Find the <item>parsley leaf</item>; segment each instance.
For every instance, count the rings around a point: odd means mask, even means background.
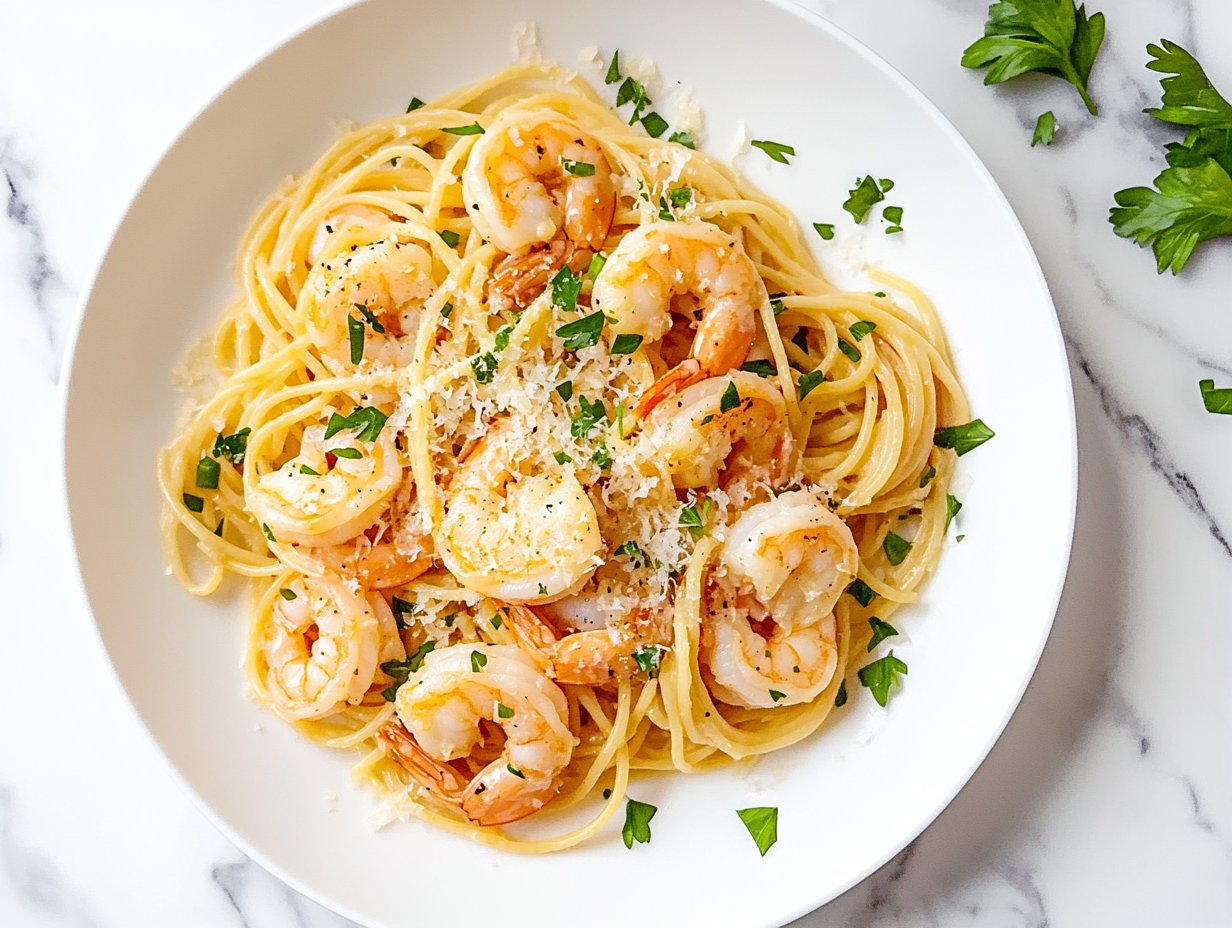
[[[961,456],[973,450],[995,436],[994,432],[979,419],[975,419],[965,424],[937,429],[934,435],[934,445],[938,447],[955,450],[957,455]]]
[[[481,672],[488,662],[487,656],[482,652],[474,649],[471,653],[471,661],[472,671],[476,673]]]
[[[614,355],[631,354],[641,345],[644,336],[636,334],[623,333],[617,335],[613,341],[609,352]]]
[[[695,140],[691,132],[685,131],[673,132],[669,137],[669,141],[678,143],[690,149],[695,149]]]
[[[1031,143],[1032,148],[1038,144],[1049,145],[1053,142],[1056,126],[1055,117],[1051,110],[1039,115],[1034,131]]]
[[[605,265],[607,257],[603,252],[598,252],[593,255],[585,277],[591,280],[595,280]]]
[[[500,615],[492,615],[494,616],[490,619],[490,623],[494,629],[499,629],[502,624],[502,619]]]
[[[563,465],[572,461],[572,457],[562,450],[560,451],[554,452],[553,456],[557,463]]]
[[[392,684],[381,692],[387,702],[395,701],[397,689],[406,682],[411,672],[417,668],[411,666],[412,661],[393,661],[381,663],[380,670],[392,678]]]
[[[693,195],[693,191],[688,185],[670,189],[667,195],[673,206],[677,209],[683,209],[692,201]]]
[[[657,645],[649,645],[638,649],[632,655],[639,669],[653,679],[658,677],[660,671],[662,656],[665,649]]]
[[[848,700],[848,696],[845,678],[841,682],[835,698],[834,705],[836,708],[844,706]]]
[[[615,50],[610,65],[605,77],[605,84],[612,84],[618,82],[621,78],[618,59],[619,51]]]
[[[266,523],[262,523],[262,531],[269,541],[273,543],[278,543],[277,540],[272,531]]]
[[[564,381],[555,387],[555,390],[562,399],[567,402],[573,395],[573,385],[571,381]]]
[[[1213,379],[1206,379],[1199,382],[1199,386],[1206,411],[1219,414],[1232,414],[1232,389],[1226,388],[1215,389]]]
[[[592,163],[566,159],[562,159],[561,164],[562,168],[570,174],[580,177],[589,177],[595,175],[595,165]]]
[[[741,401],[739,394],[734,381],[729,381],[728,385],[721,397],[720,402],[720,413],[726,413],[734,409],[740,405]]]
[[[641,123],[651,138],[659,138],[665,132],[668,127],[667,121],[656,112],[650,112],[641,119]]]
[[[919,485],[921,489],[925,488],[936,476],[936,468],[930,464],[921,475]]]
[[[445,318],[449,318],[454,308],[453,304],[450,302],[446,302],[443,306],[441,310],[441,315]]]
[[[472,358],[470,362],[477,383],[486,384],[492,382],[497,366],[497,360],[492,352],[487,352],[482,355],[478,355]]]
[[[336,458],[340,458],[357,460],[362,458],[362,453],[358,449],[347,447],[340,447],[329,450]]]
[[[859,341],[877,328],[876,323],[865,320],[860,320],[850,326],[849,331],[855,340]]]
[[[446,133],[462,136],[484,134],[484,129],[477,121],[469,125],[457,127],[449,127],[442,130]]]
[[[385,328],[374,313],[363,303],[353,303],[354,307],[360,312],[363,319],[377,334],[385,334]],[[455,233],[455,245],[458,238]],[[443,238],[445,233],[441,233]]]
[[[221,466],[216,460],[207,456],[199,460],[196,472],[195,484],[198,488],[209,489],[218,489]]]
[[[204,498],[192,494],[184,493],[182,495],[185,506],[191,511],[195,513],[202,513],[204,506]]]
[[[451,248],[456,247],[460,241],[460,235],[456,232],[452,230],[444,230],[439,233],[440,238]],[[380,329],[376,331],[384,331]]]
[[[759,360],[747,361],[741,366],[740,370],[747,372],[754,373],[762,377],[770,377],[776,375],[777,370],[772,361],[768,359],[757,359]]]
[[[513,330],[513,325],[506,325],[496,333],[494,344],[494,352],[502,352],[508,345],[510,336]]]
[[[755,807],[736,811],[738,815],[756,844],[760,854],[764,857],[769,848],[777,842],[777,823],[778,811],[777,807]]]
[[[907,665],[901,660],[895,657],[892,650],[888,656],[872,662],[858,671],[858,677],[862,685],[870,689],[878,704],[885,708],[888,700],[889,689],[897,680],[899,674],[907,675],[908,671]]]
[[[863,580],[857,578],[848,586],[845,592],[853,596],[862,607],[867,607],[876,594]]]
[[[570,431],[572,436],[576,438],[585,438],[603,422],[608,419],[606,409],[601,399],[590,402],[583,396],[579,395],[580,412],[572,418]]]
[[[639,802],[630,798],[627,802],[626,813],[626,820],[622,829],[622,838],[626,847],[631,849],[634,841],[641,843],[647,843],[652,839],[649,824],[657,811],[657,807],[649,804]]]
[[[290,589],[286,588],[281,588],[279,592],[283,599],[289,601],[295,601],[298,597],[296,593]]]
[[[834,225],[830,224],[815,222],[813,226],[823,240],[828,241],[834,239]]]
[[[676,221],[674,216],[669,208],[665,198],[662,195],[659,199],[659,209],[658,218],[663,221]]]
[[[840,337],[838,340],[838,349],[854,364],[858,364],[861,359],[861,354],[859,350],[848,342]]]
[[[799,397],[801,401],[818,386],[826,380],[825,374],[820,368],[810,372],[803,373],[799,379],[798,387]]]
[[[634,102],[633,112],[628,125],[633,125],[640,119],[642,110],[652,104],[642,83],[631,77],[627,77],[621,85],[617,93],[616,104],[617,108],[629,102]]]
[[[679,524],[688,528],[691,534],[696,538],[700,538],[705,533],[705,523],[698,509],[698,504],[695,502],[682,509],[679,519]]]
[[[332,414],[326,428],[325,439],[330,439],[341,430],[356,430],[356,440],[364,442],[372,442],[377,439],[387,420],[387,415],[374,407],[358,407],[347,417],[340,416],[336,413]]]
[[[637,542],[633,540],[629,540],[617,547],[616,553],[624,555],[632,562],[635,567],[640,568],[646,566],[649,562],[649,558]]]
[[[886,206],[883,210],[883,217],[893,225],[901,228],[901,224],[902,216],[904,211],[902,207],[896,206]],[[886,230],[888,234],[892,230]]]
[[[1176,43],[1163,39],[1161,48],[1153,44],[1146,47],[1154,60],[1146,64],[1150,70],[1175,75],[1161,79],[1163,91],[1162,106],[1144,111],[1162,121],[1184,126],[1209,129],[1232,129],[1232,105],[1214,88],[1196,59]],[[1225,162],[1224,167],[1232,167]]]
[[[600,439],[597,443],[596,449],[592,456],[592,462],[596,464],[602,471],[606,472],[611,469],[612,459],[604,439]]]
[[[899,634],[893,626],[877,617],[872,615],[868,621],[872,632],[872,636],[867,647],[867,651],[871,652],[885,639]]]
[[[575,312],[577,301],[583,282],[581,277],[573,274],[568,265],[564,265],[551,279],[553,305],[565,311]]]
[[[784,699],[786,694],[776,690],[770,688],[769,694],[772,700],[772,703],[776,703],[782,699]]]
[[[861,180],[857,180],[857,185],[849,193],[848,199],[842,204],[842,208],[851,214],[857,223],[863,222],[871,208],[877,203],[884,200],[884,194],[870,174],[866,176]]]
[[[347,320],[348,326],[351,364],[358,365],[363,359],[366,332],[363,321],[348,315]]]
[[[962,503],[956,499],[953,495],[947,494],[947,509],[944,530],[948,531],[948,528],[952,520],[962,508]]]
[[[913,546],[911,542],[891,530],[883,539],[883,549],[891,565],[896,566],[900,565]]]
[[[506,706],[502,703],[498,703],[497,708],[497,718],[504,719],[512,718],[514,714],[514,710],[511,708]]]
[[[564,346],[567,350],[576,351],[595,345],[599,340],[601,332],[607,320],[602,310],[596,312],[564,325],[557,329],[555,334],[564,340]]]
[[[796,154],[794,147],[767,140],[754,140],[749,144],[761,150],[773,160],[780,163],[787,164],[789,163],[787,156],[795,156]]]
[[[1104,38],[1105,22],[1103,13],[1095,13],[1088,18],[1084,6],[1075,7],[1074,0],[1011,0],[991,4],[984,36],[966,49],[961,60],[962,66],[974,69],[989,68],[983,81],[987,85],[1001,83],[1025,73],[1036,71],[1062,78],[1075,86],[1091,114],[1097,114],[1097,106],[1089,95],[1087,86],[1091,70]]]
[[[251,428],[246,427],[229,436],[218,434],[211,453],[216,458],[225,457],[237,466],[243,464],[246,452],[248,438],[251,433]]]
[[[420,99],[417,96],[412,98],[406,110],[406,114],[412,112],[426,105],[425,102]]]

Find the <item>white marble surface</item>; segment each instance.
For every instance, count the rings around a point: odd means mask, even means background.
[[[957,64],[962,48],[981,33],[984,0],[808,0],[810,5],[870,45],[917,83],[970,141],[1008,195],[1042,261],[1066,336],[1075,384],[1082,471],[1074,558],[1054,632],[1023,703],[986,763],[932,827],[880,872],[800,922],[800,926],[963,926],[1212,925],[1232,922],[1232,691],[1224,682],[1232,641],[1232,480],[1232,420],[1204,412],[1196,383],[1203,376],[1232,387],[1232,241],[1206,246],[1179,278],[1156,276],[1151,255],[1114,236],[1105,219],[1113,190],[1149,181],[1161,167],[1160,144],[1172,135],[1139,111],[1159,98],[1157,78],[1144,68],[1146,42],[1170,37],[1196,53],[1217,85],[1232,96],[1232,5],[1225,0],[1095,0],[1110,28],[1091,86],[1102,115],[1088,119],[1071,89],[1057,81],[1028,80],[994,90]],[[0,455],[0,699],[7,706],[0,727],[0,926],[340,926],[348,923],[295,893],[248,860],[181,794],[124,698],[93,632],[87,607],[76,590],[55,459],[60,369],[78,298],[130,194],[179,129],[236,71],[276,40],[338,3],[334,0],[44,0],[1,0],[0,19],[0,200],[0,394],[7,398]],[[1053,108],[1063,129],[1051,149],[1028,147],[1034,118]]]

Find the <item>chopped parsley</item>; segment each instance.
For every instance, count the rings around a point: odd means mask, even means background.
[[[861,359],[861,352],[853,345],[848,342],[839,336],[837,348],[854,364],[858,364]]]
[[[443,129],[444,132],[455,135],[463,136],[483,134],[485,130],[477,121],[469,125],[456,127],[448,127]]]
[[[596,449],[592,456],[592,462],[596,464],[604,473],[611,469],[612,459],[608,449],[605,440],[601,438],[597,443]]]
[[[659,207],[658,218],[663,221],[676,221],[675,217],[669,208],[665,197],[661,196],[659,199]]]
[[[946,507],[946,518],[944,530],[948,531],[949,526],[954,517],[958,514],[962,507],[962,503],[956,499],[953,495],[947,494]]]
[[[806,397],[818,386],[827,380],[823,370],[819,368],[813,371],[804,373],[799,377],[798,388],[799,399],[802,400]]]
[[[690,149],[695,149],[695,141],[691,132],[687,131],[679,131],[672,133],[669,137],[669,141],[678,143]]]
[[[907,665],[895,656],[892,650],[889,655],[872,662],[858,671],[858,677],[862,685],[870,689],[879,706],[886,707],[891,686],[897,682],[899,674],[907,675],[908,671]]]
[[[583,282],[581,277],[573,274],[568,265],[564,265],[551,279],[553,305],[565,311],[576,312],[576,306]]]
[[[202,513],[204,506],[204,498],[188,493],[182,494],[184,505],[191,511],[195,513]]]
[[[214,533],[217,537],[222,537],[225,523],[225,518],[220,518],[220,519]]]
[[[517,768],[512,765],[511,763],[507,763],[507,770],[512,774],[521,779],[525,779],[525,775]]]
[[[641,117],[642,110],[652,104],[642,83],[631,77],[627,77],[617,91],[616,106],[619,107],[631,102],[635,105],[628,125],[634,125]]]
[[[555,392],[566,402],[573,396],[573,386],[571,381],[565,381],[555,386]]]
[[[435,648],[436,644],[434,640],[429,639],[423,642],[406,663],[412,673],[419,670],[428,654],[432,652]]]
[[[360,312],[363,319],[377,334],[385,334],[385,328],[374,313],[363,303],[353,303],[354,307]]]
[[[644,337],[638,334],[623,333],[616,336],[610,348],[610,353],[614,355],[631,354],[641,345]]]
[[[1038,72],[1062,78],[1074,85],[1092,115],[1097,113],[1096,104],[1089,95],[1087,86],[1091,70],[1104,39],[1105,21],[1102,13],[1094,13],[1088,18],[1084,6],[1075,7],[1074,0],[1017,0],[1017,2],[993,2],[989,8],[989,18],[984,28],[984,35],[965,50],[960,63],[965,67],[975,69],[989,68],[983,80],[986,85],[998,84],[1029,72]]]
[[[262,531],[269,541],[273,543],[278,543],[272,531],[266,523],[262,523]]]
[[[657,807],[631,799],[627,799],[626,818],[622,831],[622,838],[626,847],[631,849],[634,842],[647,843],[652,839],[649,824],[657,811]]]
[[[225,457],[235,465],[241,465],[245,459],[248,438],[251,433],[251,428],[246,427],[231,435],[225,436],[218,434],[211,452],[214,458]]]
[[[742,401],[734,382],[729,380],[729,383],[721,397],[720,402],[720,413],[724,414],[738,407]]]
[[[867,607],[876,594],[863,580],[857,578],[848,586],[845,592],[853,596],[862,607]]]
[[[740,367],[741,371],[757,374],[762,377],[770,377],[776,375],[777,371],[772,361],[768,359],[760,359],[746,362]]]
[[[919,483],[919,488],[924,489],[935,477],[937,472],[934,466],[929,465],[921,475]]]
[[[656,112],[652,111],[642,118],[641,122],[644,128],[650,137],[655,138],[661,137],[668,127],[667,121]]]
[[[595,280],[603,268],[608,257],[602,252],[598,252],[593,255],[585,277],[591,280]]]
[[[198,488],[209,489],[218,489],[221,465],[215,460],[207,456],[200,459],[196,470],[195,484]]]
[[[771,296],[770,301],[773,315],[776,317],[780,315],[785,311],[785,307],[781,298],[782,295],[778,295],[774,296]]]
[[[737,814],[753,839],[762,857],[777,842],[777,823],[778,811],[777,807],[755,807],[736,811]]]
[[[668,191],[668,197],[672,204],[677,209],[683,209],[692,201],[693,193],[692,189],[686,185],[681,187],[673,188]]]
[[[956,455],[961,456],[973,450],[995,436],[994,432],[979,419],[975,419],[965,424],[937,429],[934,435],[934,445],[941,448],[956,450]]]
[[[319,472],[305,464],[301,464],[299,471],[300,474],[319,476]]]
[[[592,163],[566,159],[562,159],[561,164],[563,169],[570,174],[581,177],[587,177],[594,176],[596,171],[595,165]]]
[[[450,302],[446,302],[443,306],[441,310],[442,317],[449,318],[454,308],[453,304]]]
[[[603,312],[597,311],[560,327],[556,330],[555,334],[564,340],[564,347],[571,351],[578,351],[597,344],[602,330],[607,321]]]
[[[881,189],[871,175],[867,175],[861,180],[857,180],[856,185],[849,193],[848,199],[842,204],[842,208],[851,214],[857,223],[862,223],[873,206],[884,199],[884,195]]]
[[[497,366],[497,360],[491,351],[471,358],[470,362],[477,383],[484,384],[492,382]]]
[[[494,614],[490,621],[491,624],[494,629],[499,629],[502,624],[502,617],[498,614]]]
[[[701,421],[700,425],[704,426],[710,423],[715,418],[714,414],[707,414]]]
[[[482,652],[474,649],[471,653],[471,661],[472,671],[476,673],[481,672],[488,662],[487,656]]]
[[[605,77],[605,83],[609,85],[618,82],[621,78],[618,61],[619,51],[615,50],[610,65]]]
[[[452,627],[454,621],[458,613],[451,613],[443,618],[444,625],[448,628]]]
[[[752,140],[750,144],[754,147],[761,150],[774,161],[785,164],[789,163],[788,156],[795,156],[796,154],[794,147],[767,140]]]
[[[636,541],[632,540],[628,540],[616,548],[616,553],[626,556],[632,563],[634,567],[639,568],[645,567],[650,561],[649,557]]]
[[[363,321],[352,316],[347,315],[350,350],[350,363],[357,366],[363,359],[366,331]]]
[[[872,635],[866,650],[870,653],[885,639],[899,634],[893,626],[877,617],[873,616],[867,620],[872,631]]]
[[[841,682],[835,698],[834,705],[836,708],[844,706],[846,704],[848,697],[845,680],[844,678]]]
[[[1213,379],[1206,379],[1199,382],[1199,386],[1206,411],[1218,414],[1232,414],[1232,389],[1226,388],[1215,389]],[[198,486],[203,485],[198,481]]]
[[[498,703],[497,708],[497,714],[499,718],[504,719],[512,718],[514,714],[514,710],[506,706],[502,703]]]
[[[346,418],[335,413],[331,415],[324,438],[328,440],[342,430],[354,430],[356,439],[363,442],[375,442],[387,421],[387,415],[374,407],[358,407]]]
[[[337,447],[329,451],[337,458],[357,460],[362,458],[362,452],[357,449],[348,447]]]
[[[395,595],[392,597],[391,606],[391,610],[394,616],[397,627],[401,629],[408,627],[407,617],[412,616],[417,609],[417,605],[415,602],[404,600]]]
[[[814,222],[813,226],[822,239],[828,241],[834,238],[834,224]]]
[[[774,704],[781,700],[785,698],[785,694],[781,692],[776,690],[770,689],[769,694]]]
[[[1034,147],[1038,144],[1049,145],[1053,142],[1056,126],[1055,117],[1052,111],[1047,111],[1039,116],[1032,137],[1031,146]]]
[[[633,657],[639,669],[653,679],[658,677],[660,671],[662,656],[665,649],[657,645],[648,645],[637,650],[633,653]]]
[[[382,696],[388,702],[395,701],[397,689],[404,684],[411,673],[419,668],[412,666],[413,661],[398,661],[394,660],[380,664],[380,669],[393,680],[392,684],[382,691]]]
[[[508,346],[509,340],[514,327],[513,325],[506,325],[496,333],[494,344],[494,351],[501,352]]]
[[[571,435],[576,438],[585,438],[604,421],[608,421],[606,409],[602,400],[588,401],[583,395],[578,396],[581,411],[571,419]]]
[[[694,502],[682,509],[679,519],[679,524],[686,527],[695,538],[699,538],[705,533],[705,522],[698,508],[698,503]]]
[[[420,99],[417,96],[412,98],[406,109],[406,114],[425,106],[425,102]]]
[[[460,241],[460,236],[457,232],[450,230],[444,230],[439,233],[440,238],[451,248],[456,247]]]
[[[848,328],[855,341],[859,341],[877,328],[876,323],[865,320],[859,320]]]
[[[557,463],[563,465],[572,461],[573,460],[571,456],[562,450],[554,453],[553,456]]]
[[[891,565],[896,566],[901,564],[913,546],[911,542],[894,532],[889,531],[883,541],[883,549]]]
[[[903,212],[903,208],[898,206],[888,206],[883,209],[883,217],[892,224],[886,230],[886,234],[894,234],[904,231],[901,223]]]

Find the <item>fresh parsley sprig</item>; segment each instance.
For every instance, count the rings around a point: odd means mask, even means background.
[[[984,78],[985,85],[998,84],[1029,72],[1038,72],[1062,78],[1075,86],[1091,114],[1097,114],[1097,106],[1088,91],[1089,76],[1104,39],[1105,21],[1102,13],[1087,15],[1084,4],[1076,7],[1073,0],[1008,0],[991,3],[984,36],[966,49],[961,60],[962,66],[974,69],[988,68]]]

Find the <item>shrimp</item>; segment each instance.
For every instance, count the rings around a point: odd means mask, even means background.
[[[598,686],[630,677],[636,669],[636,663],[632,656],[637,643],[605,627],[575,632],[561,637],[529,607],[510,604],[505,613],[521,647],[530,653],[558,683],[578,685]],[[553,606],[570,601],[571,597],[544,608],[547,612],[554,613]],[[593,612],[583,603],[582,611]],[[565,611],[574,614],[576,610],[565,607]]]
[[[835,605],[858,569],[858,550],[849,529],[816,493],[799,489],[749,508],[737,521],[721,551],[719,560],[726,573],[710,583],[703,626],[701,656],[713,679],[712,692],[724,702],[754,709],[810,702],[829,685],[837,668],[838,656]]]
[[[517,255],[536,243],[551,242],[562,230],[569,240],[598,251],[607,237],[615,211],[616,193],[608,160],[596,140],[570,120],[548,109],[505,112],[493,122],[472,148],[462,176],[463,195],[469,215],[480,234],[502,251]]]
[[[497,825],[516,821],[539,810],[556,795],[577,741],[568,728],[568,707],[564,693],[516,647],[459,643],[428,654],[421,669],[398,690],[395,705],[400,724],[386,726],[377,735],[382,748],[441,804],[457,809],[479,825]],[[485,720],[502,728],[505,738],[502,752],[470,779],[449,762],[475,755],[485,739],[481,725]]]
[[[312,268],[298,302],[309,335],[333,373],[343,375],[353,370],[357,346],[360,359],[401,368],[410,362],[423,303],[437,289],[431,274],[433,263],[427,251],[414,243],[398,241],[393,236],[329,257]]]
[[[275,600],[271,619],[263,630],[261,651],[268,669],[268,695],[275,711],[287,720],[315,719],[327,716],[347,705],[358,705],[371,685],[383,653],[397,654],[399,646],[383,640],[382,626],[397,628],[391,612],[378,594],[366,598],[352,593],[338,577],[297,577]]]
[[[390,221],[390,217],[384,212],[376,208],[362,205],[347,205],[330,215],[320,223],[315,232],[307,253],[307,262],[309,266],[315,265],[326,248],[330,238],[346,230],[355,229],[364,230],[374,228]]]
[[[645,458],[665,464],[676,488],[722,487],[739,507],[754,497],[759,485],[775,490],[787,483],[794,446],[782,394],[772,382],[749,372],[732,371],[729,375],[702,380],[652,410],[638,436],[639,451]]]
[[[603,560],[597,555],[603,544],[595,508],[572,469],[552,468],[523,476],[515,459],[515,437],[507,419],[494,421],[485,436],[477,443],[453,477],[446,494],[445,513],[435,537],[436,549],[448,569],[463,585],[493,599],[516,603],[540,603],[564,596],[580,588]]]
[[[338,545],[355,537],[376,523],[403,479],[403,469],[393,442],[393,429],[383,429],[374,442],[360,442],[349,429],[325,440],[326,425],[313,425],[304,429],[299,454],[277,470],[261,476],[254,486],[248,488],[246,507],[281,542],[320,547]],[[357,458],[338,456],[331,469],[326,454],[346,448],[359,453]]]
[[[537,246],[524,255],[509,255],[495,266],[489,286],[489,306],[494,309],[504,308],[505,303],[524,310],[542,293],[553,276],[567,264],[576,274],[585,271],[591,259],[591,251],[577,248],[571,241],[558,239],[544,246]]]
[[[650,343],[661,340],[673,326],[672,309],[682,309],[682,297],[690,297],[701,314],[689,358],[670,370],[653,385],[639,405],[638,416],[643,416],[661,400],[703,378],[725,374],[743,363],[755,338],[757,312],[768,303],[768,293],[756,268],[735,237],[709,222],[655,222],[643,225],[624,236],[595,280],[591,305],[617,320],[612,325],[613,333],[640,335]]]

